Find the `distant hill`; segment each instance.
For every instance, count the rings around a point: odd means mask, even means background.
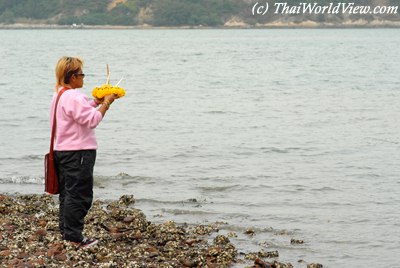
[[[127,26],[140,25],[175,27],[187,26],[232,27],[294,26],[332,26],[337,27],[350,25],[367,26],[400,26],[400,0],[343,0],[339,1],[333,0],[297,0],[267,1],[270,9],[265,15],[253,15],[252,11],[262,11],[266,1],[238,0],[0,0],[0,24],[14,24],[18,23],[27,24],[86,25],[123,25]],[[397,14],[353,14],[341,12],[330,14],[326,12],[296,12],[303,8],[299,3],[315,3],[319,5],[327,5],[340,2],[344,4],[354,2],[361,6],[382,7],[386,9],[390,6],[397,7]],[[286,3],[286,12],[274,12],[274,4],[280,2]],[[254,8],[256,3],[260,3]]]

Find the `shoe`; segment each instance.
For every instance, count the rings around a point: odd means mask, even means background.
[[[99,241],[96,239],[85,238],[79,243],[79,247],[82,248],[88,248],[93,246],[97,244],[98,244]]]

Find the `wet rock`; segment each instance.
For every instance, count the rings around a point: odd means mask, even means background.
[[[244,257],[245,260],[250,260],[255,261],[258,257],[259,259],[258,253],[246,253]]]
[[[249,236],[254,236],[255,235],[255,231],[252,229],[248,229],[243,233]]]
[[[252,252],[245,254],[245,259],[250,260],[255,260],[261,258],[275,258],[279,257],[279,255],[278,251],[272,251],[266,252],[262,250],[258,252]]]
[[[305,242],[303,240],[295,239],[292,238],[291,240],[291,244],[302,244]]]
[[[195,230],[194,228],[194,233],[198,234],[199,235],[208,235],[212,233],[213,232],[218,231],[218,229],[213,226],[207,225],[198,225],[200,226],[196,226]]]
[[[262,258],[275,258],[279,257],[279,252],[277,251],[271,251],[267,252],[263,251],[259,251],[261,252],[258,252],[258,256]]]
[[[236,238],[239,236],[234,232],[229,232],[227,235],[228,238]]]
[[[308,264],[307,267],[308,268],[323,268],[323,265],[318,263],[310,263],[312,264]]]
[[[229,243],[230,243],[230,241],[226,236],[222,235],[218,235],[215,239],[214,237],[214,244],[219,245],[225,245]]]
[[[293,268],[293,265],[289,263],[281,263],[277,261],[274,261],[271,265],[272,268]]]
[[[271,264],[261,260],[262,259],[257,258],[254,263],[254,266],[252,267],[257,268],[272,268]]]
[[[126,206],[133,205],[135,202],[134,196],[132,195],[124,195],[120,197],[118,203]]]

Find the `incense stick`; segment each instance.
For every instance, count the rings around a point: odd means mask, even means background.
[[[107,66],[107,77],[106,84],[109,84],[110,80],[110,71],[108,63]]]
[[[119,81],[115,86],[116,87],[119,85],[124,78],[122,77]]]

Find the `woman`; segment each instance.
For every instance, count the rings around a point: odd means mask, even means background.
[[[91,238],[84,238],[82,234],[84,223],[84,218],[87,214],[91,206],[93,197],[93,169],[95,164],[97,144],[94,130],[101,121],[112,103],[117,98],[114,94],[105,96],[104,99],[98,99],[90,100],[82,93],[75,89],[82,88],[85,75],[82,71],[83,63],[82,59],[71,57],[62,57],[58,62],[56,68],[56,83],[57,93],[66,88],[68,89],[62,94],[57,106],[56,115],[56,130],[54,148],[55,163],[58,175],[60,192],[59,199],[60,203],[59,212],[59,228],[64,240],[74,242],[83,247],[88,247],[97,244],[98,240]],[[51,125],[53,121],[54,110],[57,94],[54,94],[50,112]],[[98,109],[95,108],[100,105]]]

